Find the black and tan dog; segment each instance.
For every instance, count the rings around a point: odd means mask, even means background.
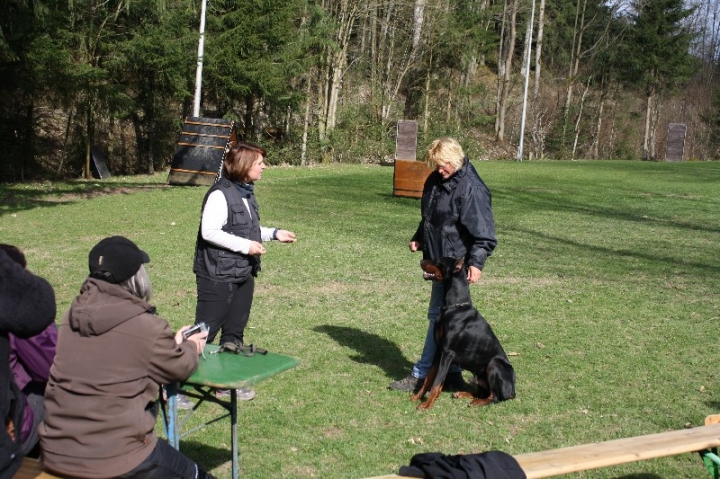
[[[480,406],[515,398],[515,372],[499,341],[485,319],[472,305],[464,259],[442,258],[436,263],[424,259],[421,263],[425,279],[443,282],[444,289],[444,299],[440,317],[436,320],[435,335],[437,350],[432,366],[419,391],[410,398],[415,401],[420,400],[430,391],[428,400],[418,405],[418,409],[429,409],[440,394],[451,364],[456,364],[475,375],[478,386],[478,394],[474,395],[468,392],[457,392],[452,395],[456,398],[473,398],[471,406]]]

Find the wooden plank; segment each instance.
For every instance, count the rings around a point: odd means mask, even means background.
[[[417,121],[413,120],[399,120],[397,124],[395,159],[410,160],[416,160],[417,128]]]
[[[669,123],[668,127],[666,143],[666,161],[683,161],[686,130],[687,129],[686,124],[678,123]]]
[[[404,160],[396,159],[394,167],[393,188],[393,195],[398,196],[417,197],[421,197],[424,184],[428,176],[433,170],[428,167],[425,162],[413,160]]]
[[[703,450],[720,446],[720,424],[687,429],[594,443],[514,456],[527,475],[528,479],[535,479],[554,476],[626,463]]]
[[[720,420],[720,415],[707,417],[705,426],[594,443],[518,455],[514,456],[526,474],[527,479],[538,479],[644,460],[686,453],[692,453],[720,446],[720,424],[712,421]],[[394,474],[378,476],[367,479],[394,479],[404,477]]]

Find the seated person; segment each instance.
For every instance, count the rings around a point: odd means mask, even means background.
[[[9,363],[15,383],[23,394],[23,413],[20,431],[21,453],[33,457],[38,457],[37,444],[39,439],[37,429],[44,416],[43,397],[45,387],[54,356],[57,339],[57,329],[53,321],[40,334],[26,338],[21,338],[13,334],[8,335],[10,342],[10,350]],[[6,244],[0,244],[0,248],[13,260],[25,269],[27,265],[25,256],[17,247]]]
[[[207,333],[199,333],[185,340],[182,333],[191,326],[183,327],[174,335],[167,322],[155,314],[155,308],[148,303],[151,298],[151,284],[144,264],[149,263],[149,256],[126,237],[114,236],[101,240],[89,253],[89,276],[58,327],[57,351],[45,393],[45,419],[40,428],[40,442],[44,467],[55,474],[83,478],[166,479],[213,479],[193,461],[156,436],[154,431],[158,411],[158,398],[161,385],[185,380],[196,370],[199,356],[205,344]]]

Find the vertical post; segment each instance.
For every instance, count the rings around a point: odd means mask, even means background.
[[[193,116],[197,117],[200,116],[201,89],[204,47],[205,23],[207,0],[202,0],[200,26],[200,35],[198,49],[198,56],[196,74],[196,80],[194,101]]]
[[[520,135],[519,145],[517,153],[517,160],[522,162],[523,154],[524,135],[527,107],[527,102],[530,68],[530,64],[532,41],[534,18],[535,0],[532,0],[532,5],[531,16],[528,31],[527,39],[528,43],[526,63],[526,70],[525,79],[521,120]]]

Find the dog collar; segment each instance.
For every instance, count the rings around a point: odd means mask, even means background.
[[[472,303],[470,302],[465,302],[461,303],[458,303],[446,306],[444,306],[440,309],[445,310],[457,307],[468,306],[472,306]]]

